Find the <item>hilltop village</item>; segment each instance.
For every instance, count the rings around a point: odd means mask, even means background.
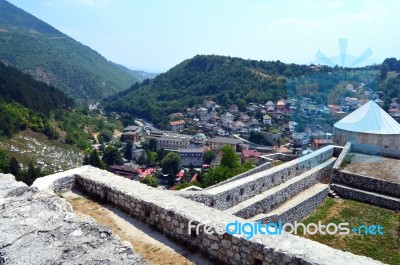
[[[166,188],[178,189],[193,185],[204,186],[201,182],[203,173],[207,173],[211,168],[220,166],[223,155],[222,147],[230,146],[237,156],[239,162],[247,164],[247,170],[266,163],[271,154],[283,154],[292,159],[308,154],[325,146],[334,144],[332,124],[371,100],[379,105],[384,106],[380,96],[361,84],[355,86],[349,83],[344,87],[352,93],[359,89],[363,89],[364,96],[360,98],[350,97],[341,97],[337,104],[317,104],[308,98],[280,100],[276,102],[268,101],[264,104],[249,103],[242,111],[234,104],[224,108],[211,98],[207,97],[197,107],[187,108],[185,112],[172,113],[168,115],[169,119],[168,130],[158,130],[144,120],[136,119],[135,124],[124,128],[121,135],[121,140],[124,146],[119,149],[124,155],[123,163],[108,166],[110,172],[136,180],[141,180],[152,177],[151,185]],[[177,177],[171,180],[170,172],[163,172],[162,160],[166,157],[169,152],[177,154],[174,159],[179,160],[173,174]],[[400,117],[400,107],[396,98],[392,98],[388,114],[398,121]],[[100,145],[93,145],[94,150],[99,150]],[[284,161],[275,161],[277,165]],[[126,148],[133,149],[126,152]]]

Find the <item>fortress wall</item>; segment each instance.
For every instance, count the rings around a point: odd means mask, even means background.
[[[34,183],[33,182],[32,187],[36,187],[40,190],[48,189],[52,190],[57,193],[60,192],[65,192],[70,190],[74,187],[76,182],[75,178],[76,174],[88,169],[92,168],[94,167],[88,166],[83,166],[81,167],[62,172],[50,175],[36,179]]]
[[[246,219],[254,216],[260,213],[266,213],[274,209],[285,202],[290,199],[294,196],[308,188],[320,182],[324,179],[330,178],[331,169],[333,162],[325,163],[324,167],[319,169],[314,170],[310,174],[304,173],[304,177],[298,181],[292,183],[286,187],[277,191],[254,203],[250,205],[244,205],[238,212],[234,213],[235,215]],[[314,201],[310,199],[309,203],[314,205]]]
[[[360,147],[365,152],[369,152],[373,153],[378,151],[383,154],[391,155],[396,156],[400,156],[400,134],[394,134],[390,135],[382,134],[376,134],[353,132],[344,130],[336,128],[334,128],[334,142],[335,144],[344,146],[347,142],[352,142]],[[364,147],[361,146],[364,145]]]
[[[228,223],[236,221],[242,223],[247,222],[243,219],[206,206],[202,204],[173,195],[167,192],[155,189],[99,169],[91,167],[82,167],[70,172],[63,173],[66,178],[74,177],[76,181],[75,186],[91,196],[112,203],[122,210],[157,229],[174,239],[203,252],[221,262],[228,264],[262,264],[266,265],[275,264],[293,265],[300,264],[328,265],[333,264],[341,265],[350,264],[358,265],[375,264],[383,264],[372,259],[337,250],[310,240],[291,235],[274,236],[257,234],[251,240],[247,240],[244,235],[233,235],[227,234],[219,235],[214,231],[220,231]],[[60,180],[62,173],[55,177],[51,175],[49,180],[45,176],[40,182],[33,184],[42,189],[47,187],[61,190],[65,182]],[[202,225],[198,235],[188,233],[189,220],[194,220],[194,224],[209,222],[211,234],[206,234]]]
[[[366,191],[351,187],[338,184],[331,184],[331,188],[341,197],[368,203],[374,205],[398,211],[400,210],[400,199],[372,192]]]
[[[305,172],[313,168],[320,167],[320,164],[333,157],[334,146],[327,146],[312,153],[286,163],[241,179],[226,183],[226,185],[214,187],[204,192],[205,194],[209,194],[213,197],[208,200],[209,204],[205,204],[211,207],[214,207],[220,210],[224,210],[263,192]],[[187,196],[197,201],[201,202],[194,192]]]
[[[335,170],[338,170],[341,166],[343,162],[343,161],[347,154],[351,152],[352,144],[351,142],[347,142],[343,149],[341,149],[337,159],[333,166],[334,171]]]
[[[275,214],[258,220],[262,223],[276,222],[281,221],[284,223],[292,223],[295,221],[299,221],[308,215],[320,205],[321,205],[328,195],[330,189],[328,185],[325,189],[314,195],[308,198],[302,202],[290,208],[284,212],[280,214]]]
[[[343,184],[344,185],[367,191],[375,192],[383,194],[400,198],[400,184],[379,179],[369,177],[353,173],[337,170],[333,175],[333,183]]]
[[[225,185],[226,183],[231,182],[235,180],[244,178],[253,174],[261,172],[265,170],[267,170],[273,167],[273,163],[271,162],[267,162],[254,168],[250,170],[235,176],[231,178],[216,184],[210,187],[205,188],[203,191],[219,186]]]
[[[203,191],[206,191],[215,187],[225,185],[225,184],[236,180],[241,179],[254,174],[257,173],[267,170],[273,167],[273,162],[274,160],[289,161],[293,160],[297,158],[292,155],[287,155],[280,153],[273,153],[275,154],[271,154],[264,156],[260,157],[260,159],[270,160],[269,161],[254,168],[241,174],[235,176],[231,178],[216,184],[210,187],[205,188]]]

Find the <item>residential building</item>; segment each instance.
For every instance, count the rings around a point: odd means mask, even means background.
[[[216,103],[217,102],[214,102],[211,98],[207,98],[203,101],[203,105],[207,108],[209,109],[215,107]]]
[[[271,106],[267,108],[267,113],[269,114],[273,114],[275,111],[275,107]]]
[[[244,124],[244,123],[240,121],[237,121],[233,123],[231,129],[236,132],[239,133],[247,133],[248,131],[246,124]]]
[[[253,117],[248,121],[247,125],[250,126],[258,127],[260,124],[260,122],[255,118]]]
[[[248,114],[243,114],[237,119],[240,121],[244,123],[248,123],[249,119],[250,121],[250,116],[246,115]]]
[[[256,150],[242,150],[241,155],[241,159],[242,163],[247,161],[251,160],[255,162],[255,164],[257,164],[260,156],[260,152],[259,154]]]
[[[233,122],[234,118],[234,114],[233,116],[230,112],[227,112],[225,113],[221,116],[223,124],[225,124],[229,122]]]
[[[229,108],[228,111],[231,113],[237,113],[239,110],[237,105],[236,104],[232,104]]]
[[[142,128],[138,126],[128,126],[124,128],[121,135],[121,141],[132,141],[136,142],[140,141],[140,139],[142,135]]]
[[[238,139],[226,137],[214,137],[216,138],[208,139],[207,141],[207,145],[213,150],[218,150],[222,149],[223,146],[228,145],[232,146],[235,150],[237,150],[241,149],[240,145],[243,144],[243,141]]]
[[[170,119],[178,118],[182,118],[184,115],[180,112],[176,112],[178,113],[173,113],[168,115]]]
[[[279,100],[276,104],[276,106],[275,106],[277,110],[281,110],[285,109],[286,105],[286,102],[283,100]]]
[[[292,137],[294,146],[299,146],[308,145],[309,143],[310,138],[309,137],[306,133],[293,133]]]
[[[137,165],[131,164],[126,164],[121,166],[119,165],[112,165],[107,168],[107,172],[108,171],[117,175],[133,180],[139,180],[139,175],[136,171],[138,167]]]
[[[199,117],[200,116],[203,114],[203,115],[207,113],[208,113],[208,109],[203,107],[200,108],[199,107],[196,111],[196,113]]]
[[[248,107],[246,108],[250,111],[257,111],[259,107],[258,108],[257,104],[253,103],[250,103]]]
[[[178,153],[181,158],[183,168],[184,167],[189,167],[191,163],[194,167],[201,167],[203,163],[203,150],[199,148],[188,148],[186,149],[178,149]]]
[[[170,129],[174,132],[178,132],[184,129],[185,123],[185,121],[183,120],[178,120],[176,121],[172,121],[168,124],[170,124]]]
[[[265,106],[268,110],[269,107],[275,108],[275,104],[271,101],[268,101],[265,105]]]
[[[217,131],[217,134],[220,136],[227,136],[230,134],[227,132],[221,128],[220,127]]]
[[[354,86],[353,85],[349,83],[349,84],[346,85],[346,89],[349,91],[353,91],[354,90]]]
[[[190,143],[190,142],[193,137],[189,135],[178,134],[171,132],[155,131],[150,134],[151,135],[146,136],[146,140],[154,139],[156,140],[157,146],[158,149],[163,148],[163,149],[172,150],[184,149],[189,147]]]
[[[268,115],[264,115],[263,118],[263,124],[270,125],[272,124],[272,121],[270,116]]]

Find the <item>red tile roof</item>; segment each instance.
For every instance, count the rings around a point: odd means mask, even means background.
[[[255,150],[242,150],[242,155],[244,158],[248,158],[252,157],[257,158],[261,155]]]
[[[179,121],[174,121],[170,122],[170,125],[173,126],[185,124],[185,121],[183,120],[177,120]]]

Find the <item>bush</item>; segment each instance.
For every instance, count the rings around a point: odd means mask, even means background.
[[[174,186],[172,189],[175,190],[179,190],[184,189],[188,187],[193,186],[201,187],[201,183],[197,181],[193,181],[195,182],[184,182]]]
[[[159,184],[159,180],[156,177],[152,175],[149,175],[140,180],[140,182],[149,186],[157,188]]]

